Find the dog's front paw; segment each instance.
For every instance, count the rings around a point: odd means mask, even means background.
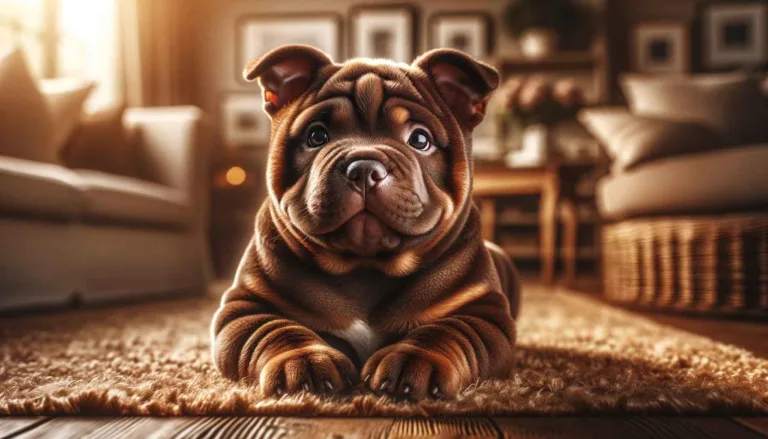
[[[328,346],[318,344],[293,349],[279,354],[267,361],[259,376],[259,387],[263,396],[271,396],[304,391],[316,393],[338,393],[352,389],[358,380],[357,370],[351,361],[342,353]]]
[[[398,343],[382,349],[374,354],[363,367],[362,376],[367,387],[376,393],[415,400],[420,400],[427,397],[451,399],[469,382],[461,377],[465,375],[444,356],[437,352],[404,343]]]

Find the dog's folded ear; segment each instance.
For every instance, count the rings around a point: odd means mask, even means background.
[[[310,46],[300,45],[285,45],[277,48],[260,57],[253,60],[244,68],[243,76],[248,81],[259,81],[263,91],[265,110],[271,117],[306,91],[320,68],[333,63],[332,59],[323,52]]]
[[[499,86],[499,74],[493,67],[481,62],[462,52],[451,49],[436,49],[425,53],[413,62],[413,66],[418,68],[425,72],[435,84],[441,96],[463,128],[471,130],[484,119],[489,95]]]

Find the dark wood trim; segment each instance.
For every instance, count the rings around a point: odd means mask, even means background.
[[[386,11],[401,10],[410,14],[411,18],[411,49],[410,53],[411,59],[415,59],[419,52],[420,40],[420,21],[421,11],[417,5],[408,3],[382,4],[374,3],[376,4],[357,4],[351,7],[348,13],[347,54],[348,58],[353,58],[358,56],[356,52],[357,51],[355,34],[356,30],[355,19],[362,13],[369,11]]]
[[[475,417],[440,417],[426,418],[408,417],[396,418],[390,429],[387,433],[387,437],[396,438],[419,437],[442,437],[465,438],[496,438],[501,437],[502,432],[491,418],[474,416]]]
[[[50,420],[52,418],[42,417],[0,417],[0,439],[7,439],[18,436],[24,433],[38,428],[42,424]]]
[[[603,438],[648,439],[677,437],[684,438],[703,438],[758,439],[762,437],[728,417],[690,417],[656,416],[650,417],[633,416],[629,417],[524,417],[520,418],[500,417],[493,417],[504,438],[532,437],[541,438],[583,438],[588,437]]]
[[[490,417],[392,418],[333,417],[281,417],[253,416],[249,417],[60,417],[48,418],[21,430],[0,430],[0,438],[21,437],[55,437],[65,431],[72,437],[100,437],[121,438],[149,436],[175,438],[206,437],[334,437],[386,438],[393,437],[449,437],[562,439],[596,437],[635,439],[659,439],[673,437],[697,438],[762,439],[766,434],[760,427],[768,418],[751,418],[748,425],[727,417],[640,416],[614,417]]]
[[[242,77],[242,72],[245,66],[241,57],[243,46],[243,27],[250,21],[257,20],[271,22],[291,22],[303,20],[314,20],[326,18],[335,22],[337,29],[337,37],[336,46],[338,54],[336,62],[345,60],[344,45],[344,20],[341,14],[334,12],[318,12],[316,13],[292,13],[258,14],[247,13],[238,17],[236,21],[234,34],[235,38],[234,49],[235,47],[234,60],[235,66],[234,70],[237,83],[245,84],[251,84]]]
[[[496,40],[495,27],[495,21],[492,15],[486,11],[474,10],[467,10],[463,11],[438,12],[430,14],[427,24],[428,40],[428,49],[432,49],[437,48],[437,44],[435,31],[436,22],[442,18],[465,18],[474,17],[479,18],[484,21],[486,29],[485,42],[485,57],[493,57],[496,49],[495,44]]]
[[[527,58],[522,56],[504,57],[498,57],[495,63],[503,77],[508,74],[518,74],[544,72],[569,71],[573,70],[594,72],[599,66],[601,61],[601,56],[590,51],[583,51],[581,52],[561,52],[545,58]]]
[[[748,428],[753,431],[763,435],[768,439],[768,417],[736,417],[732,419],[738,423]]]

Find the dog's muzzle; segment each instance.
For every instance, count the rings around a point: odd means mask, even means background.
[[[353,189],[362,193],[373,189],[381,182],[389,176],[388,172],[385,166],[380,161],[369,159],[357,160],[352,162],[346,167],[345,174]]]

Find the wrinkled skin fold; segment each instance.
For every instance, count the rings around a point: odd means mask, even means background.
[[[479,234],[479,213],[471,202],[471,131],[484,117],[486,101],[499,82],[494,69],[454,50],[429,51],[409,66],[377,60],[352,60],[336,65],[323,53],[307,46],[283,46],[248,64],[244,77],[259,81],[272,124],[267,176],[269,195],[256,216],[254,237],[246,250],[236,276],[212,322],[213,358],[216,366],[226,378],[254,380],[263,396],[304,391],[334,394],[362,384],[370,390],[408,399],[449,398],[475,381],[508,375],[513,359],[519,288],[511,261],[499,248],[483,242]]]

